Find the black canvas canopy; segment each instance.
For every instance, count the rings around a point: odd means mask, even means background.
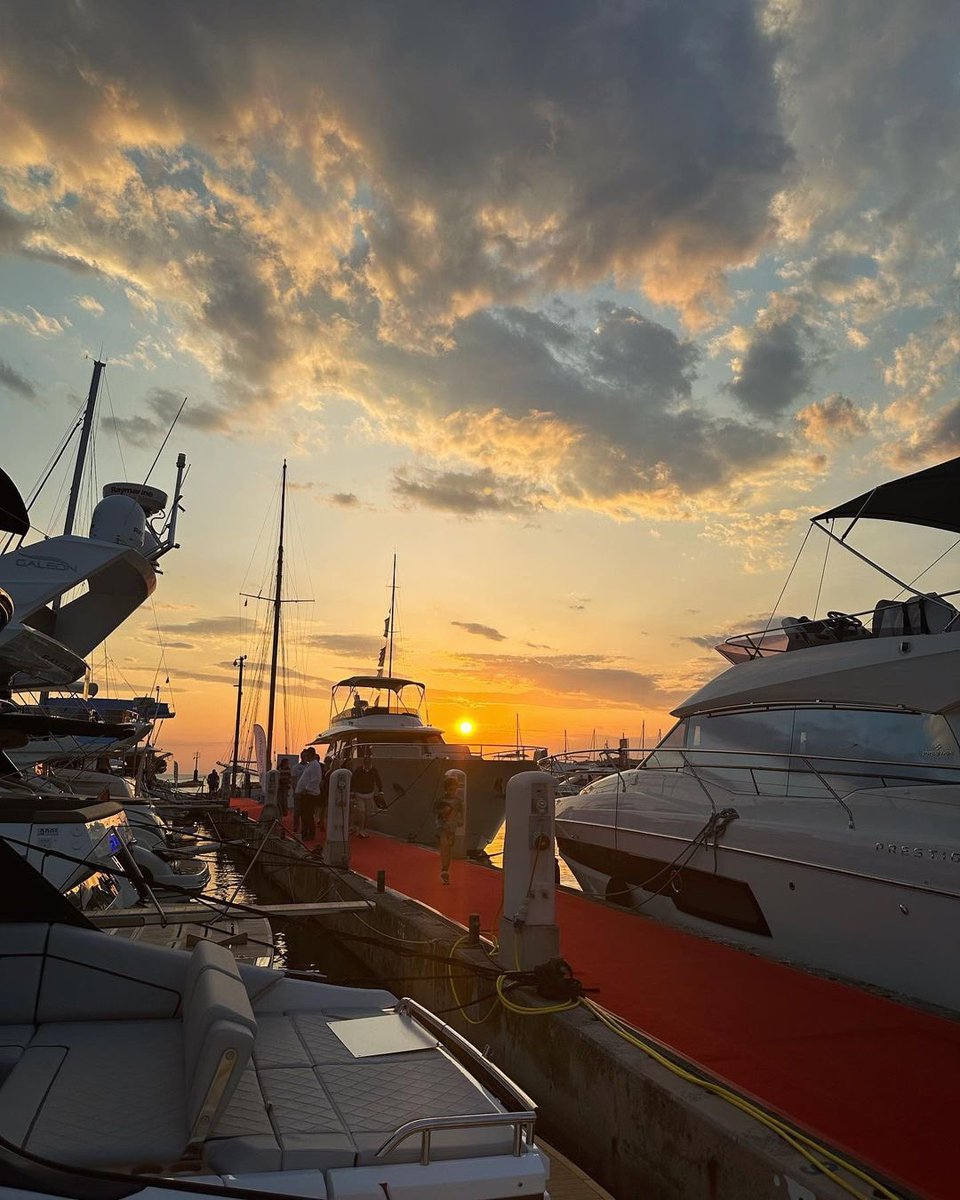
[[[857,497],[811,519],[818,522],[840,517],[854,519],[865,518],[894,521],[940,529],[960,533],[960,456],[915,473],[884,483]]]
[[[25,505],[19,490],[13,480],[0,468],[0,530],[10,532],[16,535],[26,535],[29,530],[29,519]]]

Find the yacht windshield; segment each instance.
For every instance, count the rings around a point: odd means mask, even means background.
[[[823,794],[823,778],[840,794],[865,786],[896,786],[916,779],[928,782],[955,782],[960,776],[960,748],[947,719],[938,714],[818,706],[694,715],[683,720],[672,730],[645,762],[644,768],[679,768],[688,765],[736,790],[759,790],[768,794]]]

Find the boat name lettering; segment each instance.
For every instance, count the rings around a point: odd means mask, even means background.
[[[16,566],[45,570],[53,570],[63,572],[70,572],[75,571],[76,567],[61,559],[49,556],[38,555],[34,556],[21,555],[16,558]]]
[[[949,851],[937,848],[913,846],[895,843],[878,842],[875,845],[875,851],[927,859],[934,861],[960,863],[960,851]]]

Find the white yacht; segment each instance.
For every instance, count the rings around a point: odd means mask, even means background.
[[[332,689],[329,725],[312,743],[324,747],[344,765],[353,765],[368,748],[383,785],[382,805],[367,821],[371,829],[410,841],[431,843],[435,836],[434,802],[441,793],[443,776],[450,768],[465,772],[467,805],[466,850],[477,856],[494,837],[504,820],[506,784],[515,773],[536,768],[546,749],[530,747],[484,747],[474,751],[469,745],[446,743],[441,729],[430,724],[426,709],[426,691],[424,683],[392,676],[359,675],[340,680]]]
[[[452,1200],[546,1197],[549,1166],[533,1139],[535,1112],[533,1102],[475,1048],[423,1007],[380,990],[348,988],[286,976],[282,971],[239,965],[225,947],[202,941],[190,953],[116,941],[97,931],[50,889],[0,843],[0,1183],[35,1196],[294,1195],[316,1198]],[[25,899],[31,920],[17,919]]]
[[[36,777],[23,777],[0,750],[0,841],[21,855],[88,920],[124,939],[165,947],[188,948],[205,938],[229,945],[239,959],[268,967],[273,960],[274,942],[269,922],[202,893],[210,872],[203,860],[161,855],[140,843],[143,812],[135,806],[130,810],[113,798],[79,797],[56,790],[50,782]],[[0,720],[0,743],[11,735],[10,720]]]
[[[136,795],[129,781],[110,772],[67,766],[50,773],[48,779],[68,794],[114,800],[123,806],[132,835],[131,852],[147,883],[157,890],[169,889],[176,894],[201,894],[210,882],[209,866],[196,856],[200,848],[213,848],[211,843],[204,844],[191,835],[176,832],[161,818],[148,798]]]
[[[679,721],[639,768],[614,773],[557,804],[558,850],[584,889],[661,920],[738,943],[756,951],[960,1012],[960,965],[954,952],[960,895],[960,616],[949,595],[923,594],[878,566],[908,598],[882,601],[864,614],[829,613],[823,621],[784,617],[778,629],[734,637],[716,649],[733,664],[674,711]],[[857,521],[873,517],[960,532],[956,501],[960,485],[960,458],[882,485],[812,519],[819,529],[869,563],[846,539]],[[842,536],[833,532],[833,521],[850,520]]]

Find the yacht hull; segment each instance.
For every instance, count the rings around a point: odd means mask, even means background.
[[[690,822],[688,835],[665,831],[652,817],[646,830],[557,818],[559,851],[585,892],[615,901],[646,916],[732,943],[773,958],[892,991],[901,996],[960,1011],[960,966],[950,948],[955,940],[958,888],[919,869],[914,881],[886,877],[876,872],[888,867],[891,860],[911,860],[908,843],[885,843],[882,851],[868,832],[844,865],[815,860],[800,837],[790,847],[785,839],[735,823],[718,842],[690,848],[700,823]],[[870,855],[877,864],[870,870]]]
[[[434,844],[436,837],[434,803],[441,794],[444,773],[452,768],[463,771],[466,777],[466,847],[468,854],[478,854],[494,839],[504,820],[506,787],[510,777],[522,771],[534,769],[536,764],[531,761],[490,760],[457,755],[416,758],[393,758],[377,755],[374,761],[382,782],[385,808],[374,811],[367,821],[371,830],[412,842]]]

